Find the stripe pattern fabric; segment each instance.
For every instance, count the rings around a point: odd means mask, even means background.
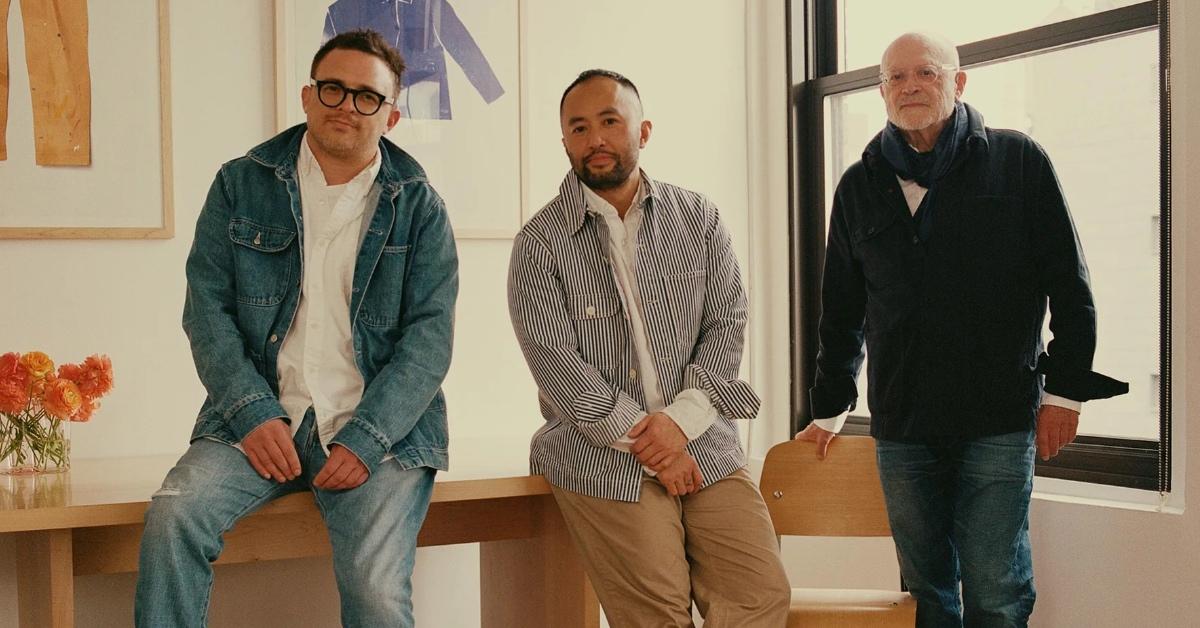
[[[625,501],[638,501],[642,470],[634,455],[608,447],[647,414],[628,317],[608,257],[607,230],[602,219],[587,212],[582,183],[573,172],[567,174],[557,195],[522,228],[514,240],[508,283],[509,310],[518,341],[539,390],[539,405],[545,424],[532,436],[530,472],[544,475],[556,486],[595,497]],[[754,418],[761,402],[747,382],[738,379],[747,317],[746,296],[729,235],[714,206],[705,196],[642,176],[647,196],[644,221],[638,233],[636,271],[644,308],[643,313],[663,395],[669,402],[683,389],[698,388],[707,394],[720,414],[707,431],[687,445],[688,452],[697,460],[707,486],[746,464],[733,420]]]

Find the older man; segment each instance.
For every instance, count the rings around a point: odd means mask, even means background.
[[[1054,171],[1042,148],[1022,133],[985,127],[980,113],[960,100],[967,81],[954,46],[940,37],[912,32],[896,39],[882,56],[880,89],[890,121],[844,175],[835,193],[824,272],[817,375],[810,395],[814,420],[796,438],[818,441],[820,457],[854,405],[864,339],[869,353],[869,404],[881,478],[904,581],[917,599],[919,626],[1024,626],[1032,610],[1035,596],[1027,526],[1035,450],[1046,460],[1075,438],[1081,402],[1125,392],[1128,386],[1090,371],[1096,338],[1095,313],[1083,252]],[[1041,332],[1048,301],[1053,339],[1043,354]]]
[[[314,56],[309,84],[300,91],[307,122],[287,130],[221,167],[201,211],[187,265],[187,293],[183,319],[198,373],[208,393],[193,429],[189,448],[151,499],[142,541],[135,611],[137,626],[204,626],[214,561],[222,549],[222,534],[248,513],[283,494],[311,490],[328,530],[344,626],[412,626],[411,583],[417,537],[430,501],[436,469],[447,469],[447,422],[441,384],[449,366],[457,274],[456,250],[445,207],[414,158],[382,137],[400,118],[394,104],[404,66],[401,56],[373,31],[348,31],[328,41]]]
[[[559,188],[559,195],[535,215],[515,238],[509,281],[510,312],[519,341],[538,387],[545,424],[532,438],[531,468],[547,477],[613,628],[690,626],[693,596],[708,628],[775,628],[784,624],[790,595],[769,516],[747,469],[733,419],[750,419],[757,413],[759,398],[738,375],[746,316],[745,296],[731,242],[715,206],[702,195],[651,179],[638,166],[639,154],[652,134],[635,85],[625,77],[610,71],[592,70],[582,74],[566,88],[559,107],[563,141],[572,168]]]

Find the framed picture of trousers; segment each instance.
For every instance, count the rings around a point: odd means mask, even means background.
[[[43,239],[170,238],[173,234],[173,211],[168,0],[133,0],[111,3],[89,3],[85,0],[0,0],[0,239]]]
[[[378,32],[403,55],[406,66],[397,103],[402,119],[386,137],[409,153],[422,165],[435,189],[444,198],[457,238],[511,239],[522,223],[522,133],[520,29],[521,25],[519,0],[275,0],[276,38],[276,118],[279,131],[304,121],[300,93],[309,80],[312,57],[323,43],[339,33],[367,27]]]

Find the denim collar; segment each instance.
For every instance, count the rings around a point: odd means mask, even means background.
[[[274,169],[282,180],[296,179],[296,166],[302,140],[307,129],[307,124],[301,123],[286,130],[250,150],[246,155],[251,159],[267,167]],[[404,184],[416,181],[426,181],[425,171],[411,156],[385,137],[380,139],[380,157],[381,161],[378,179],[379,184],[390,197]]]

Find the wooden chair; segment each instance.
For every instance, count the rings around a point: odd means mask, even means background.
[[[825,461],[818,461],[814,442],[788,441],[772,447],[765,460],[760,487],[777,535],[869,537],[891,536],[884,500],[876,466],[874,440],[864,436],[841,436],[832,441]],[[916,602],[908,593],[902,591],[794,588],[787,627],[825,628],[915,626]]]

